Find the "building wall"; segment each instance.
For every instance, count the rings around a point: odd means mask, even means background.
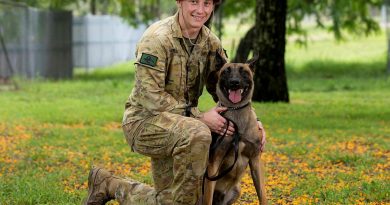
[[[89,16],[76,17],[74,18],[73,29],[73,47],[74,67],[95,68],[107,66],[120,62],[131,60],[135,58],[135,50],[136,44],[145,29],[145,26],[140,26],[137,28],[132,28],[120,18],[115,16],[95,16],[87,15]]]

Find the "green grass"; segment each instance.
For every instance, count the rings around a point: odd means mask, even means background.
[[[286,49],[286,64],[291,103],[253,103],[256,111],[266,128],[268,144],[263,158],[267,165],[267,192],[272,204],[381,204],[390,203],[390,176],[389,172],[390,146],[390,79],[386,72],[386,40],[384,34],[366,38],[352,39],[341,43],[336,43],[326,34],[311,37],[306,48],[290,42]],[[125,102],[133,86],[134,74],[133,64],[129,62],[87,73],[81,69],[76,70],[74,79],[58,81],[18,79],[19,91],[0,91],[0,204],[79,204],[86,195],[86,185],[88,170],[93,165],[99,165],[115,171],[118,175],[131,177],[147,183],[151,183],[147,158],[131,153],[124,139],[120,126]],[[254,190],[250,189],[245,192],[239,204],[254,204]],[[204,110],[214,106],[208,94],[201,97],[200,107]],[[231,42],[232,37],[228,36],[226,41]]]

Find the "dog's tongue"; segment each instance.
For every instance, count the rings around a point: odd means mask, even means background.
[[[237,103],[241,101],[241,89],[237,89],[239,90],[229,90],[229,100],[234,103]]]

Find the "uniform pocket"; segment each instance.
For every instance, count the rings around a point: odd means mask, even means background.
[[[200,67],[199,62],[191,62],[188,66],[188,71],[187,73],[188,77],[188,81],[187,83],[188,87],[192,87],[197,84],[197,80],[199,77]]]
[[[177,123],[177,119],[173,116],[180,116],[164,112],[147,120],[142,123],[140,131],[138,135],[134,139],[134,150],[139,153],[150,157],[157,158],[166,157],[171,155],[172,150],[174,146],[175,141],[172,137],[172,129]]]
[[[182,79],[184,75],[183,72],[183,67],[182,62],[181,55],[177,53],[172,53],[170,56],[170,62],[168,67],[166,71],[165,87],[166,91],[174,95],[175,96],[179,96],[182,91],[183,83],[183,79]]]
[[[132,151],[134,151],[133,149],[134,139],[139,133],[142,127],[141,125],[141,121],[137,121],[135,122],[126,124],[122,126],[122,127],[126,140]]]

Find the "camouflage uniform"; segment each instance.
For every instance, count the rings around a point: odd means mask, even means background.
[[[148,28],[137,46],[136,55],[136,78],[135,85],[127,101],[123,121],[123,129],[128,143],[133,151],[151,157],[154,188],[137,182],[129,182],[130,187],[137,187],[130,194],[126,194],[128,188],[122,186],[117,195],[118,200],[125,204],[196,204],[201,195],[202,179],[205,171],[208,158],[208,151],[211,140],[211,134],[209,128],[203,123],[197,119],[201,114],[197,107],[198,100],[201,95],[209,74],[215,66],[215,55],[218,51],[225,57],[219,40],[205,25],[201,30],[196,42],[196,45],[192,48],[186,44],[179,25],[178,14],[155,23]],[[191,117],[185,117],[186,112]]]

